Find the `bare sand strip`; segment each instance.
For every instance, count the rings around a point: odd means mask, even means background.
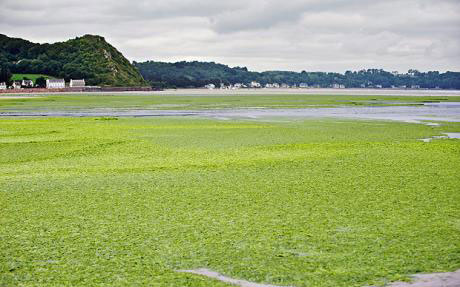
[[[19,99],[30,98],[34,98],[43,97],[41,96],[36,95],[30,96],[31,95],[27,96],[13,96],[5,95],[7,96],[1,95],[0,96],[0,100],[3,99]]]
[[[179,270],[178,272],[195,274],[204,276],[218,280],[227,283],[243,287],[290,287],[288,286],[280,286],[250,282],[245,280],[231,278],[223,275],[219,273],[205,268],[200,268],[202,269],[188,270]]]
[[[52,91],[40,93],[46,95],[75,95],[79,94],[96,95],[144,95],[148,96],[152,95],[203,96],[239,95],[285,95],[289,94],[306,95],[364,95],[387,96],[427,96],[439,97],[460,96],[460,90],[440,90],[418,89],[413,90],[409,89],[367,89],[363,88],[335,89],[330,88],[282,89],[266,89],[268,88],[254,89],[222,90],[218,89],[210,90],[202,88],[195,89],[168,89],[160,91],[114,91],[110,92],[104,91],[66,92],[54,92]],[[27,94],[29,93],[6,93],[1,94],[10,95]]]
[[[211,90],[205,89],[169,89],[162,91],[155,91],[154,94],[173,95],[197,95],[204,96],[208,95],[212,96],[221,95],[284,95],[288,94],[309,95],[364,95],[387,96],[440,96],[444,97],[453,96],[460,96],[460,90],[440,90],[418,89],[410,90],[412,89],[376,89],[354,88],[344,89],[322,88],[307,88],[305,89],[301,88],[297,89],[293,88],[285,89],[282,88],[278,89],[260,88],[262,89],[247,89],[225,90],[215,89]],[[149,94],[153,92],[145,92]]]

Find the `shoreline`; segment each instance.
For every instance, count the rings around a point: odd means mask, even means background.
[[[92,90],[86,91],[64,91],[60,90],[56,91],[50,90],[18,90],[13,92],[9,91],[0,91],[1,98],[13,95],[15,96],[24,95],[32,96],[39,95],[54,95],[77,94],[114,95],[132,94],[143,95],[192,95],[208,96],[231,95],[278,95],[282,94],[313,95],[344,95],[351,96],[356,95],[360,96],[365,95],[388,96],[460,96],[460,90],[415,89],[378,89],[356,88],[344,89],[322,88],[310,88],[272,89],[262,88],[260,89],[247,89],[227,90],[213,89],[215,90],[203,89],[168,89],[159,91],[151,90],[105,90],[96,91]]]

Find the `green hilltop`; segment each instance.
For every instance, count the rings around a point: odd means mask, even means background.
[[[41,44],[35,43],[19,38],[12,38],[0,33],[0,65],[9,69],[12,73],[25,74],[43,74],[68,79],[85,79],[88,85],[113,86],[143,86],[147,84],[139,72],[116,48],[111,45],[101,36],[87,35],[66,41],[52,44]]]

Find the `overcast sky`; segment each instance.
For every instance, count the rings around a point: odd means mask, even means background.
[[[334,71],[341,72],[366,68],[381,68],[403,72],[412,67],[421,70],[460,71],[460,0],[234,0],[227,1],[205,0],[77,0],[0,0],[0,33],[15,37],[21,37],[36,42],[56,42],[87,34],[102,35],[131,61],[155,60],[160,61],[198,60],[219,62],[233,66],[245,66],[253,70]]]

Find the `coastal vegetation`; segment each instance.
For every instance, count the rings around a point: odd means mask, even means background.
[[[212,62],[180,62],[172,63],[149,61],[140,63],[134,62],[134,64],[139,70],[145,79],[149,81],[156,87],[177,87],[181,88],[202,87],[210,83],[218,87],[222,84],[227,85],[239,83],[247,84],[255,80],[263,85],[274,83],[292,85],[307,85],[311,87],[320,87],[324,88],[336,86],[348,88],[388,88],[395,87],[399,88],[460,89],[460,72],[449,72],[441,73],[437,71],[423,72],[415,70],[410,70],[406,73],[387,72],[381,69],[369,69],[357,71],[348,71],[344,73],[318,72],[306,72],[278,71],[256,72],[250,71],[245,67],[232,67]]]
[[[91,35],[87,35],[66,41],[52,44],[40,44],[34,43],[18,38],[11,38],[4,35],[0,34],[0,66],[2,70],[7,70],[14,74],[43,74],[68,80],[73,79],[85,79],[88,85],[117,86],[140,86],[147,85],[135,67],[114,47],[105,41],[103,37]]]
[[[263,85],[270,84],[277,84],[289,86],[315,87],[366,88],[415,88],[438,89],[460,89],[460,72],[452,72],[448,71],[443,73],[437,71],[421,72],[417,70],[410,70],[406,73],[389,72],[381,69],[368,69],[341,73],[304,71],[300,72],[286,71],[274,71],[258,72],[250,71],[245,67],[232,67],[212,62],[180,62],[172,63],[151,61],[130,63],[117,49],[105,41],[104,37],[93,35],[87,35],[66,41],[52,44],[39,44],[17,38],[12,38],[0,33],[0,82],[11,82],[11,74],[43,74],[59,78],[64,78],[67,82],[71,79],[84,79],[88,85],[114,86],[144,86],[149,84],[156,88],[192,88],[203,87],[208,84],[212,84],[216,86],[237,84],[248,85],[253,81]]]

